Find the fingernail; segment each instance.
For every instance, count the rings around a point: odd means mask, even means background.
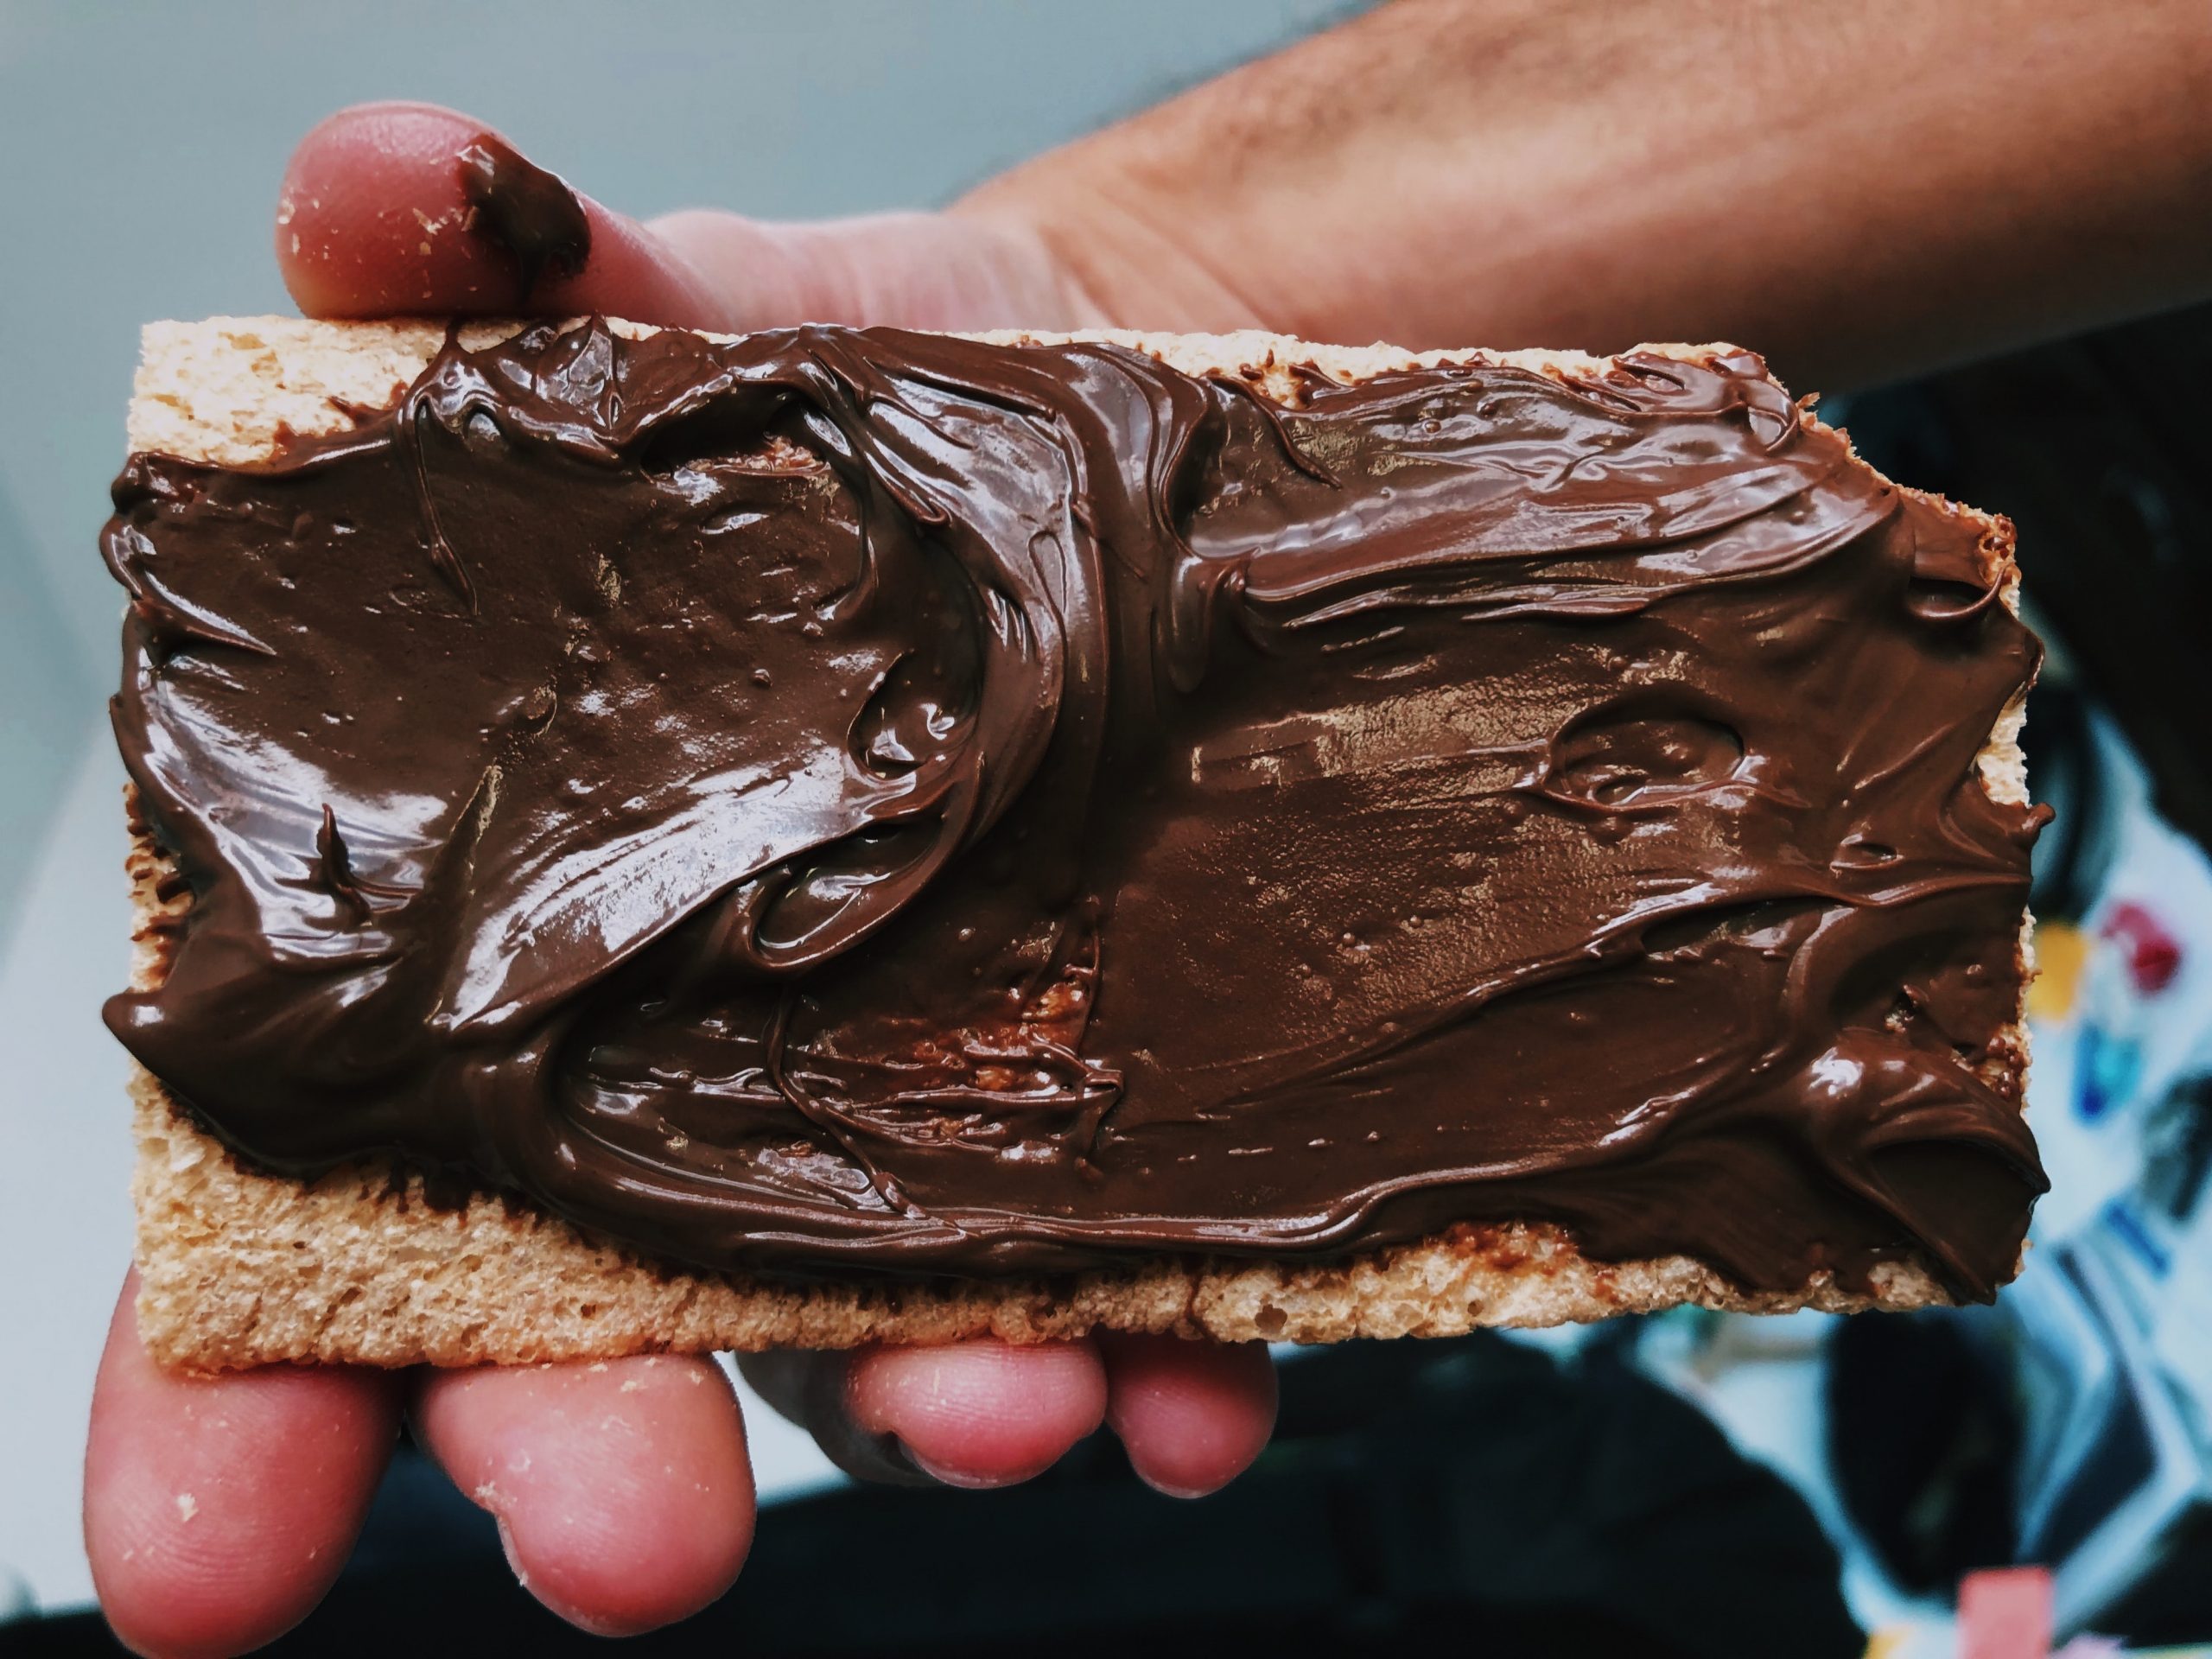
[[[511,1529],[504,1516],[493,1516],[503,1554],[519,1586],[540,1601],[550,1611],[591,1636],[616,1638],[627,1633],[626,1628],[619,1622],[602,1620],[531,1587],[531,1579],[518,1559]]]
[[[503,1554],[518,1585],[525,1590],[529,1589],[529,1577],[518,1556],[512,1532],[506,1520],[502,1516],[494,1516],[495,1524]]]
[[[888,1450],[928,1479],[949,1487],[970,1491],[991,1490],[1010,1483],[998,1478],[980,1476],[969,1471],[953,1469],[936,1464],[922,1456],[895,1436],[891,1436]]]
[[[1186,1501],[1210,1497],[1219,1488],[1216,1487],[1181,1487],[1154,1478],[1141,1471],[1137,1471],[1141,1482],[1154,1491],[1173,1499]]]
[[[816,1437],[836,1462],[858,1478],[885,1484],[919,1487],[941,1484],[938,1476],[924,1465],[894,1433],[867,1433],[847,1420],[841,1425],[825,1427],[830,1439],[818,1430]]]

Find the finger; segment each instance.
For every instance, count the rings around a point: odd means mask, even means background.
[[[600,313],[635,321],[733,332],[810,321],[947,329],[1017,327],[1058,328],[1100,320],[1036,238],[1002,226],[942,214],[900,213],[815,224],[771,224],[724,213],[680,213],[645,226],[577,195],[588,228],[588,246],[573,274],[550,269],[527,285],[522,264],[468,199],[464,156],[490,136],[480,123],[453,111],[422,104],[376,104],[344,110],[315,128],[296,149],[279,196],[276,249],[289,290],[305,314],[320,316]]]
[[[745,1363],[747,1377],[779,1409],[812,1432],[835,1462],[862,1478],[911,1478],[914,1471],[949,1485],[982,1489],[1013,1484],[1039,1475],[1103,1421],[1107,1386],[1097,1349],[1088,1341],[1018,1346],[980,1340],[934,1347],[880,1347],[853,1352],[765,1356]]]
[[[665,245],[632,220],[578,196],[589,230],[577,270],[543,270],[525,294],[523,264],[467,198],[466,153],[491,134],[480,123],[448,110],[423,104],[384,103],[352,107],[326,119],[304,137],[291,157],[278,198],[276,250],[287,286],[305,314],[327,318],[427,315],[606,314],[640,321],[710,328],[726,326],[704,286]]]
[[[335,1368],[277,1367],[198,1379],[162,1372],[139,1343],[133,1309],[136,1274],[130,1275],[117,1308],[96,1382],[85,1468],[85,1538],[98,1596],[117,1637],[140,1653],[167,1656],[232,1654],[262,1645],[301,1620],[323,1596],[346,1560],[394,1442],[398,1420],[397,1381],[383,1374]]]
[[[1278,1409],[1275,1368],[1263,1344],[1230,1345],[1163,1337],[1114,1335],[1100,1338],[1109,1389],[1107,1421],[1122,1441],[1134,1469],[1147,1484],[1173,1497],[1198,1497],[1217,1490],[1249,1467],[1267,1444]]]
[[[721,328],[737,333],[807,321],[944,331],[1024,327],[1050,331],[1096,325],[1105,320],[1033,237],[950,214],[902,213],[816,222],[768,222],[721,212],[692,211],[657,218],[645,226],[712,294]]]
[[[554,1611],[587,1630],[607,1635],[638,1633],[690,1615],[719,1597],[736,1577],[751,1542],[755,1504],[741,1422],[727,1379],[709,1359],[671,1357],[429,1374],[414,1406],[419,1435],[458,1486],[497,1518],[509,1560],[522,1584]]]

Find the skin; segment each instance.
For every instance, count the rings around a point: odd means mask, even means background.
[[[1402,0],[996,179],[944,211],[791,226],[700,212],[639,223],[594,201],[587,265],[521,295],[512,265],[466,227],[454,160],[481,124],[423,105],[348,109],[302,140],[280,191],[275,251],[306,315],[587,313],[733,332],[805,320],[928,327],[1274,328],[1325,340],[1619,348],[1642,340],[1745,340],[1803,385],[1840,389],[2212,293],[2212,41],[2198,0],[2137,0],[2120,22],[2102,0],[1865,0],[1847,8],[1744,0]],[[287,1369],[193,1380],[160,1373],[139,1348],[124,1288],[98,1382],[86,1462],[86,1537],[103,1607],[124,1642],[147,1655],[222,1655],[259,1645],[304,1617],[340,1569],[404,1415],[463,1491],[499,1516],[512,1563],[534,1595],[582,1627],[610,1635],[652,1629],[711,1602],[742,1566],[754,1517],[742,1424],[719,1370],[691,1357],[448,1374]],[[1255,1458],[1273,1425],[1275,1384],[1263,1352],[1160,1338],[760,1357],[745,1368],[763,1395],[862,1478],[985,1488],[1029,1478],[1103,1424],[1121,1437],[1140,1476],[1177,1496],[1215,1491]]]

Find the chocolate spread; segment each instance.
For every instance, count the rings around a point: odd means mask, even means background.
[[[115,729],[150,822],[194,894],[165,984],[108,1005],[118,1037],[228,1144],[260,1164],[302,1173],[369,1155],[514,1193],[652,1255],[715,1268],[1052,1272],[1158,1250],[1319,1259],[1485,1219],[1558,1223],[1599,1260],[1686,1253],[1758,1289],[1917,1254],[1961,1297],[2009,1277],[2042,1173],[2017,1103],[2018,941],[2038,810],[1992,800],[1975,758],[2038,661],[1967,518],[1884,483],[1741,355],[1700,365],[1645,356],[1579,380],[1486,365],[1410,369],[1349,386],[1308,372],[1294,407],[1111,345],[1010,346],[815,327],[717,343],[673,332],[632,341],[596,323],[438,354],[393,410],[248,468],[135,455],[118,483],[105,554],[130,597]]]
[[[558,176],[534,165],[493,134],[484,133],[473,139],[456,157],[456,176],[471,212],[470,229],[502,251],[515,267],[518,300],[527,298],[548,268],[559,275],[571,277],[581,272],[588,257],[591,239],[590,223],[580,200]]]

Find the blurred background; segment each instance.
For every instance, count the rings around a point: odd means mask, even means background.
[[[990,1497],[851,1491],[798,1432],[751,1413],[763,1497],[779,1499],[740,1591],[670,1643],[741,1641],[756,1651],[1009,1651],[1048,1629],[1119,1647],[1147,1631],[1312,1637],[1356,1651],[1480,1626],[1499,1652],[1758,1653],[1949,1653],[1949,1609],[1963,1577],[2020,1562],[2044,1567],[2059,1636],[2105,1630],[2145,1643],[2212,1637],[2212,1206],[2200,1205],[2212,1143],[2212,710],[2200,669],[2212,599],[2212,425],[2171,391],[2212,378],[2212,317],[2185,313],[1826,406],[1885,471],[2018,518],[2029,589],[2053,656],[2028,727],[2035,789],[2061,811],[2038,850],[2034,1124],[2054,1179],[2025,1276],[1996,1309],[1911,1319],[1740,1320],[1690,1313],[1530,1339],[1359,1345],[1288,1361],[1282,1439],[1251,1477],[1214,1500],[1178,1506],[1141,1490],[1103,1442],[1028,1490]],[[124,1063],[98,1014],[125,970],[121,774],[105,724],[120,606],[96,554],[142,321],[289,309],[268,248],[277,180],[293,142],[332,108],[367,98],[421,98],[468,108],[595,195],[639,215],[702,204],[798,217],[938,203],[994,171],[1335,18],[1341,0],[833,0],[651,4],[79,5],[0,0],[0,1323],[14,1361],[0,1386],[0,1618],[88,1602],[75,1490],[91,1376],[130,1243]],[[394,1583],[549,1652],[572,1640],[511,1586],[488,1523],[424,1465],[402,1459],[352,1574],[296,1651],[388,1651]],[[986,1595],[946,1560],[1000,1562]],[[862,1559],[874,1593],[841,1592]]]

